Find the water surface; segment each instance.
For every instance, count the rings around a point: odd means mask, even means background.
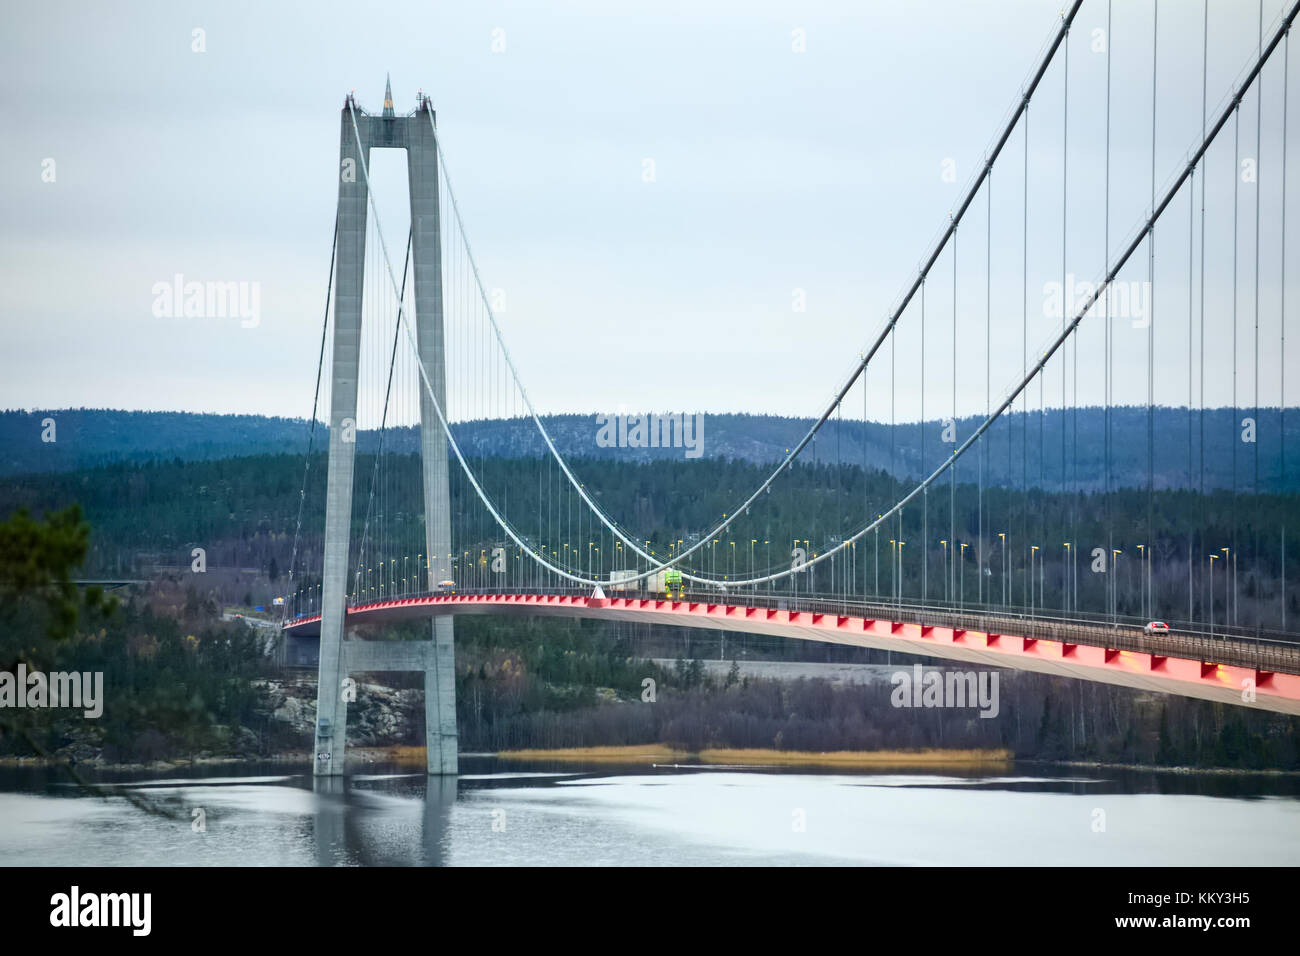
[[[463,754],[461,777],[441,780],[402,767],[371,767],[341,780],[314,781],[305,769],[252,764],[152,775],[102,774],[95,779],[111,791],[135,794],[173,817],[145,813],[126,801],[89,795],[58,772],[35,769],[0,770],[0,863],[7,865],[885,865],[1300,865],[1300,781],[1295,777],[1187,775],[1095,771],[1045,772],[1041,767],[998,774],[852,772],[679,765],[666,767],[515,763]],[[194,832],[195,810],[201,808],[206,830]]]

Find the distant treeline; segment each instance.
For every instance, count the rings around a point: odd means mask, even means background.
[[[724,680],[708,680],[698,662],[667,671],[635,656],[641,649],[607,623],[475,617],[457,619],[457,696],[462,750],[580,747],[664,743],[692,751],[712,747],[814,751],[937,748],[1009,748],[1018,758],[1084,760],[1178,766],[1300,769],[1300,718],[1030,673],[1000,672],[998,715],[982,719],[976,709],[893,707],[893,684],[838,686],[824,680],[771,681],[740,678],[735,670]],[[654,680],[654,702],[645,701],[645,678]],[[913,659],[894,655],[899,670],[909,670]]]
[[[24,733],[43,751],[80,762],[99,757],[111,762],[141,762],[203,752],[255,752],[260,747],[270,750],[287,742],[282,737],[266,736],[267,722],[258,715],[262,694],[252,681],[266,670],[265,641],[246,627],[217,621],[217,607],[194,592],[155,592],[123,602],[110,616],[86,622],[71,639],[61,642],[45,641],[39,617],[19,617],[0,633],[0,666],[12,670],[11,660],[24,660],[29,671],[99,673],[103,674],[103,711],[98,719],[88,720],[76,709],[9,710],[6,715],[14,732],[0,734],[0,755],[33,755]]]
[[[1138,544],[1149,550],[1155,616],[1178,621],[1195,620],[1224,622],[1229,596],[1221,559],[1211,595],[1207,554],[1236,553],[1238,624],[1280,629],[1284,610],[1291,631],[1300,621],[1300,496],[1125,490],[1106,495],[986,488],[981,509],[978,486],[941,483],[852,550],[803,573],[785,589],[889,595],[894,583],[890,539],[906,541],[900,572],[905,597],[999,601],[1007,586],[1013,604],[1028,604],[1028,555],[1035,544],[1037,604],[1061,607],[1066,579],[1078,579],[1078,608],[1104,613],[1113,588],[1120,614],[1140,614],[1143,579]],[[258,568],[265,578],[226,594],[216,573],[199,582],[217,600],[266,602],[289,589],[286,579],[292,565],[294,588],[317,585],[322,553],[325,464],[323,454],[313,459],[296,554],[294,548],[304,461],[298,456],[264,455],[205,461],[122,463],[77,471],[0,478],[0,516],[21,505],[39,513],[80,501],[93,528],[85,576],[135,578],[158,566],[189,569],[193,548],[204,548],[208,570]],[[731,579],[790,566],[794,541],[812,558],[875,517],[911,487],[879,471],[812,462],[795,466],[720,539],[690,558],[690,566]],[[768,466],[733,460],[627,462],[603,458],[573,461],[576,472],[611,518],[663,553],[714,523],[768,476]],[[554,504],[564,481],[549,459],[473,459],[483,485],[522,534],[563,552],[563,543],[601,574],[630,564],[572,494],[561,508]],[[475,557],[454,571],[461,585],[532,586],[548,583],[488,516],[463,476],[453,469],[451,485],[453,545]],[[413,454],[390,459],[385,469],[388,504],[373,511],[371,553],[414,565],[423,540],[418,458]],[[366,521],[374,456],[360,453],[354,487],[354,552]],[[488,579],[479,556],[497,546],[507,550],[505,577]],[[376,528],[405,527],[406,552],[377,540]],[[965,545],[954,564],[949,539]]]
[[[0,412],[0,475],[73,470],[117,462],[214,459],[269,454],[304,454],[312,427],[305,420],[274,417],[85,409]],[[1300,409],[1262,408],[1252,427],[1242,423],[1254,410],[1157,408],[1126,407],[1109,410],[1111,487],[1144,487],[1148,479],[1148,425],[1153,435],[1151,479],[1156,488],[1230,489],[1281,492],[1300,490]],[[1106,444],[1107,414],[1103,408],[1088,407],[1061,413],[1060,409],[1004,415],[986,434],[979,455],[973,448],[959,464],[962,480],[974,480],[982,463],[986,484],[1020,487],[1103,489],[1107,486]],[[609,447],[597,440],[602,426],[595,414],[542,416],[563,454],[631,463],[665,460],[735,459],[750,463],[776,462],[806,434],[812,420],[768,415],[704,414],[700,448],[704,459],[686,457],[684,448]],[[960,417],[949,430],[942,420],[897,425],[833,415],[803,457],[810,463],[846,463],[910,478],[932,470],[954,447],[973,432],[980,419]],[[452,427],[467,456],[513,458],[543,456],[547,450],[530,418],[460,423]],[[419,451],[415,427],[389,428],[383,447],[394,452]],[[374,451],[379,434],[362,430],[356,439],[359,452]],[[327,428],[316,425],[316,447],[326,447]]]

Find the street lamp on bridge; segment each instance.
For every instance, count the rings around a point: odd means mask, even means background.
[[[1002,594],[1003,601],[1002,602],[1004,607],[1009,606],[1008,587],[1008,577],[1009,573],[1008,564],[1008,552],[1005,532],[999,532],[998,536],[1001,540],[1003,559]]]
[[[1065,564],[1063,572],[1063,587],[1065,610],[1071,610],[1071,606],[1074,602],[1073,591],[1073,554],[1071,542],[1062,542],[1065,550]]]
[[[1111,584],[1112,598],[1111,602],[1112,608],[1112,624],[1117,627],[1118,580],[1118,557],[1122,555],[1122,550],[1118,549],[1113,549],[1111,566],[1112,580]]]
[[[896,572],[896,549],[897,543],[895,539],[889,539],[890,555],[891,602],[897,589]]]
[[[1034,568],[1035,556],[1040,549],[1038,545],[1032,545],[1030,549],[1029,558],[1028,576],[1029,594],[1029,612],[1031,617],[1033,616],[1035,604],[1032,577],[1032,573]]]
[[[1143,543],[1136,546],[1142,554],[1139,572],[1142,615],[1149,619],[1154,616],[1153,602],[1149,593],[1150,587],[1150,550]]]
[[[905,541],[894,541],[893,538],[889,538],[889,544],[896,557],[896,562],[895,566],[898,574],[894,575],[894,596],[898,602],[898,606],[902,607],[902,546],[908,543]]]
[[[1213,602],[1214,598],[1213,583],[1213,579],[1214,561],[1218,559],[1219,555],[1213,553],[1208,556],[1209,560],[1209,620],[1210,636],[1214,637],[1213,630],[1214,625]]]
[[[1236,554],[1229,546],[1219,549],[1224,553],[1225,567],[1225,625],[1229,620],[1229,609],[1231,612],[1231,623],[1235,625],[1237,621],[1237,592],[1236,569]],[[1231,571],[1228,567],[1231,563]]]
[[[959,578],[959,609],[964,609],[964,551],[970,544],[963,542],[959,544],[958,561],[960,567]]]
[[[939,539],[943,550],[943,566],[945,589],[945,601],[951,601],[948,585],[949,579],[949,566],[948,543],[947,539]]]
[[[880,531],[879,524],[877,523],[875,530],[875,580],[874,593],[877,598],[879,597],[879,537]],[[877,522],[884,516],[878,513],[877,518]]]

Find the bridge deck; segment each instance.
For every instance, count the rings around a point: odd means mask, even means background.
[[[1140,628],[1092,622],[1054,620],[1002,614],[809,599],[744,595],[744,603],[727,603],[717,595],[686,594],[683,600],[623,595],[599,599],[583,594],[557,592],[493,593],[432,594],[350,607],[347,624],[387,623],[446,614],[491,613],[585,617],[728,630],[883,649],[1087,679],[1300,715],[1300,645],[1279,636],[1255,638],[1180,633],[1158,636],[1144,634]],[[319,632],[319,615],[287,621],[286,633],[309,636]]]

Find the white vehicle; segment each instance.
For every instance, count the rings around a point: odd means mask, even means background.
[[[1143,626],[1143,630],[1145,634],[1152,635],[1166,635],[1170,633],[1170,628],[1167,623],[1160,621],[1152,621]]]
[[[608,588],[613,591],[623,591],[632,588],[639,588],[643,586],[641,581],[629,581],[636,576],[637,572],[634,570],[612,570],[610,574]]]

